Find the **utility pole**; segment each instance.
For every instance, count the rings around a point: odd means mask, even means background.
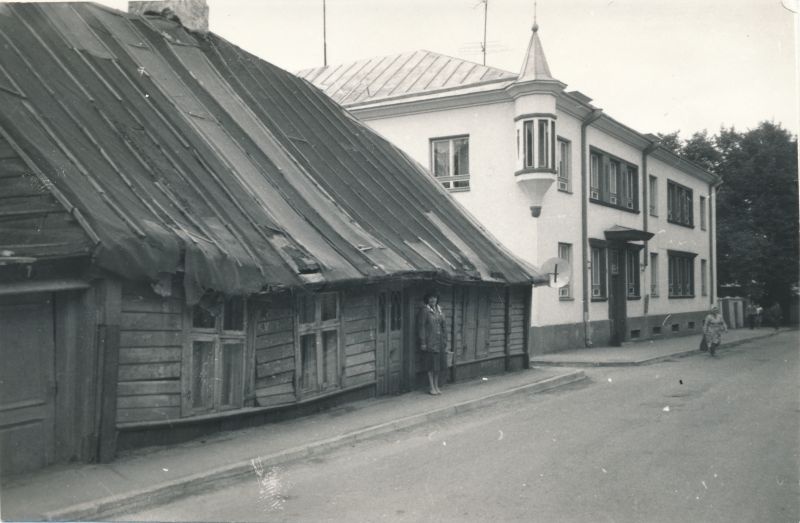
[[[323,63],[326,68],[327,66],[327,50],[326,27],[326,0],[323,0]]]

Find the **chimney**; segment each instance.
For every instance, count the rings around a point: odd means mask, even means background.
[[[204,33],[208,32],[209,9],[206,0],[162,0],[158,1],[128,1],[128,11],[130,14],[145,15],[174,15],[184,27],[192,31]]]

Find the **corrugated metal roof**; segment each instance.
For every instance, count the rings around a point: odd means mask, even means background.
[[[308,69],[298,72],[298,76],[311,82],[336,102],[345,106],[377,100],[445,89],[454,89],[482,83],[515,80],[518,74],[424,50],[419,50],[415,52],[375,58],[346,64]]]
[[[339,282],[421,273],[453,279],[527,283],[534,275],[476,224],[422,168],[306,82],[242,50],[213,34],[199,36],[161,18],[140,18],[90,3],[0,5],[0,129],[26,156],[29,170],[40,174],[85,221],[83,229],[95,236],[94,259],[100,266],[130,278],[155,280],[159,273],[184,272],[188,284],[232,293],[256,291],[266,287]],[[439,57],[415,54],[384,63],[368,61],[347,69],[320,72],[338,89],[356,92],[352,76],[358,71],[372,77],[379,92],[401,91],[435,80],[401,74],[408,63],[428,63],[427,70],[449,70]],[[459,68],[448,73],[459,81],[477,74]]]

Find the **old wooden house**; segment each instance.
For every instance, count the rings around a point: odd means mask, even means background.
[[[418,378],[413,317],[425,290],[436,287],[449,320],[455,357],[451,380],[526,367],[531,282],[542,281],[536,272],[509,254],[413,160],[355,119],[310,84],[255,57],[214,34],[189,30],[174,16],[134,15],[87,3],[11,4],[0,4],[0,358],[0,430],[3,474],[12,474],[67,460],[109,460],[121,449],[181,440],[206,432],[260,423],[346,400],[412,390]]]

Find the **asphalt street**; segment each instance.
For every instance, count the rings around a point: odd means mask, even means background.
[[[641,367],[591,369],[589,381],[543,394],[517,394],[502,404],[350,446],[319,457],[262,469],[256,462],[251,480],[116,519],[131,521],[608,521],[800,522],[800,398],[798,394],[798,331],[792,331],[722,351],[717,357],[698,355]]]

